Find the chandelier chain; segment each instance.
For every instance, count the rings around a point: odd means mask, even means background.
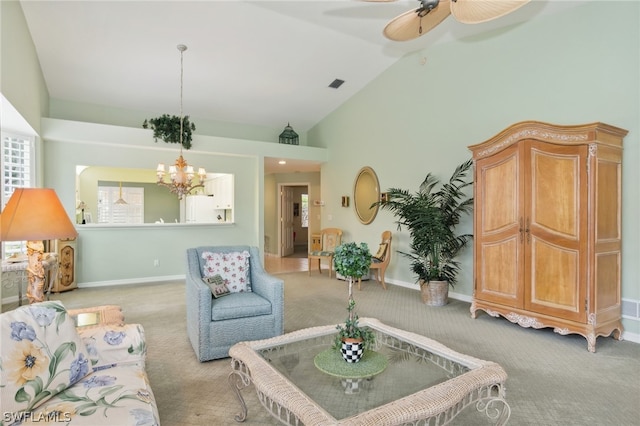
[[[180,122],[180,135],[179,139],[180,145],[180,154],[174,165],[169,167],[170,182],[164,182],[165,171],[165,167],[163,163],[158,164],[157,171],[157,184],[166,187],[173,193],[177,194],[179,199],[188,194],[194,189],[204,187],[204,181],[206,177],[206,172],[204,168],[200,168],[195,172],[193,167],[188,165],[182,154],[183,148],[183,132],[184,128],[183,101],[183,75],[184,71],[183,62],[183,52],[187,50],[187,46],[180,44],[176,46],[180,52],[180,114],[179,118]],[[198,184],[193,184],[192,181],[197,174],[198,180]]]
[[[182,153],[183,141],[183,120],[184,122],[183,113],[183,53],[188,48],[184,45],[179,45],[178,48],[180,51],[180,109],[180,149]]]

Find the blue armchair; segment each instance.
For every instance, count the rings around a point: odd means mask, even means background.
[[[200,362],[227,357],[231,346],[241,341],[260,340],[283,334],[284,328],[284,284],[282,280],[268,274],[262,266],[258,249],[250,246],[204,246],[187,249],[186,255],[187,268],[186,277],[186,305],[187,333],[196,354]],[[205,261],[201,255],[205,252],[221,253],[240,252],[245,250],[249,252],[249,272],[251,292],[232,293],[221,298],[214,298],[210,288],[203,280]]]

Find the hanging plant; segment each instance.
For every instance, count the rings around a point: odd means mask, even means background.
[[[180,116],[164,114],[162,116],[150,119],[145,119],[142,125],[143,129],[151,128],[153,131],[154,141],[157,142],[159,138],[167,143],[174,143],[179,144],[181,139],[180,136]],[[195,124],[189,122],[189,116],[183,116],[182,135],[182,146],[187,150],[191,148],[192,132],[196,129]]]

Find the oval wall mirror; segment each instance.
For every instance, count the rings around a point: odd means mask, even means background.
[[[378,179],[376,174],[371,167],[366,166],[359,171],[354,182],[354,190],[353,195],[355,212],[362,224],[370,224],[374,219],[378,211],[378,206],[371,207],[371,205],[379,200],[380,192]]]

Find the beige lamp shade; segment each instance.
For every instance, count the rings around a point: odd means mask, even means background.
[[[423,35],[434,28],[451,14],[450,0],[440,0],[439,4],[425,15],[425,11],[419,12],[415,10],[411,10],[400,15],[389,22],[383,31],[384,36],[391,40],[398,41],[405,41],[417,38]]]
[[[54,190],[46,188],[18,188],[14,192],[1,214],[0,241],[44,240],[76,237],[78,234]]]
[[[499,18],[514,11],[528,3],[531,0],[457,0],[451,3],[451,12],[455,19],[463,23],[472,24],[485,22]]]

